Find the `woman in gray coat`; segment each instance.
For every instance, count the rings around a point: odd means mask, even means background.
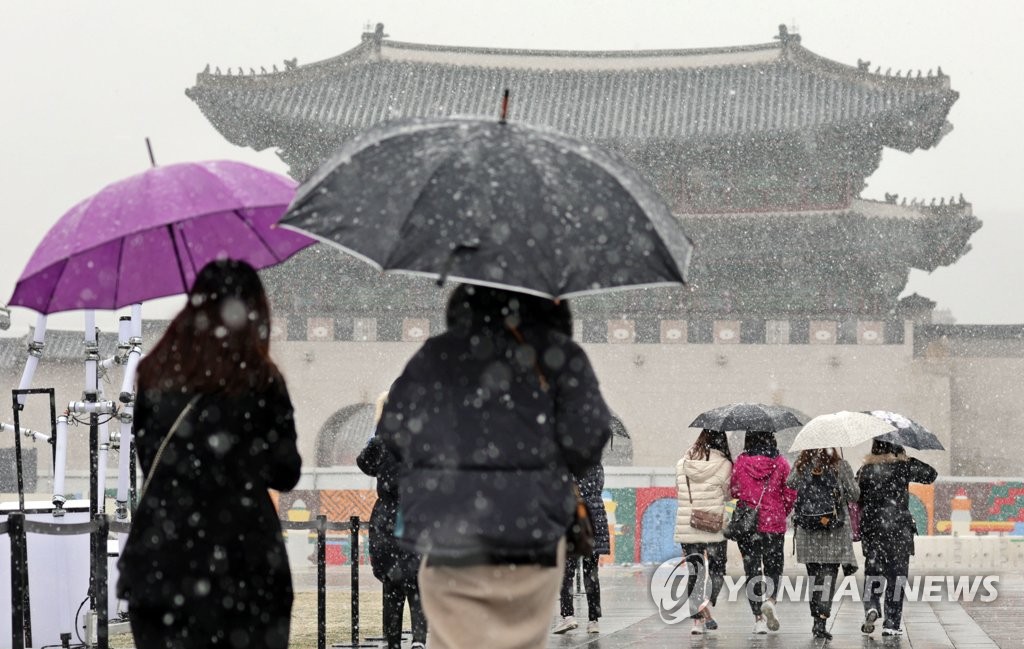
[[[847,503],[859,500],[860,490],[851,468],[835,449],[814,449],[802,451],[787,481],[787,486],[799,492],[793,514],[795,530],[795,546],[798,562],[805,564],[810,580],[810,610],[813,621],[812,633],[816,638],[832,639],[825,626],[831,611],[832,598],[836,591],[840,565],[856,565],[847,513]]]

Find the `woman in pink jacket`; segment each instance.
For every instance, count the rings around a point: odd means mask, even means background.
[[[731,477],[730,488],[732,496],[752,508],[758,508],[758,524],[756,533],[738,542],[748,583],[755,584],[749,603],[755,618],[753,633],[762,634],[780,629],[776,614],[774,594],[782,574],[784,562],[784,538],[787,525],[786,520],[796,500],[797,492],[785,485],[790,471],[789,463],[778,451],[774,434],[769,432],[746,431],[744,451],[736,459]]]

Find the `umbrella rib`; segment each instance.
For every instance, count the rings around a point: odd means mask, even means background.
[[[167,224],[166,227],[170,237],[172,245],[174,249],[175,255],[178,261],[177,267],[179,271],[179,275],[182,283],[183,292],[187,293],[190,287],[188,285],[182,265],[181,253],[178,247],[178,243],[175,237],[173,229],[173,224]],[[194,272],[194,263],[189,259],[192,264]]]
[[[123,258],[126,237],[121,237],[118,252],[117,262],[114,268],[114,278],[113,305],[115,309],[118,308],[121,271],[121,266]]]
[[[246,219],[241,213],[236,209],[231,211],[242,223],[247,228],[252,232],[261,243],[270,253],[277,263],[283,260],[276,254],[276,252],[268,242],[254,226],[250,221]]]

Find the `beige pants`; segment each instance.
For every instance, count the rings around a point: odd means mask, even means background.
[[[428,648],[436,649],[542,649],[546,646],[555,603],[561,584],[565,558],[565,541],[559,544],[557,567],[545,567],[530,565],[494,565],[459,567],[420,565],[419,584],[422,603],[429,625]]]

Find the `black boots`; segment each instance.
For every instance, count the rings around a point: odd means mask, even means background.
[[[812,633],[815,638],[820,638],[828,640],[832,640],[832,635],[827,631],[826,626],[827,618],[819,617],[814,619],[812,630]]]

